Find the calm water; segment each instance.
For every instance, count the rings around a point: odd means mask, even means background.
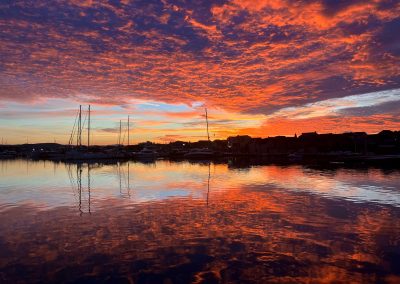
[[[82,165],[17,160],[13,161],[0,161],[0,283],[37,282],[100,283],[199,283],[340,282],[375,282],[400,283],[400,170],[360,169],[319,170],[298,166],[257,166],[241,169],[226,164],[176,163],[160,160],[155,163],[87,164]]]

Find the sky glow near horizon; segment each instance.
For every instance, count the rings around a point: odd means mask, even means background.
[[[262,137],[281,135],[292,135],[310,131],[327,132],[363,131],[374,133],[386,129],[400,129],[400,5],[398,1],[384,0],[361,1],[357,0],[340,1],[320,0],[283,1],[271,0],[225,0],[205,1],[170,0],[46,1],[5,0],[0,3],[0,135],[6,143],[45,142],[67,143],[79,104],[93,106],[93,144],[116,144],[119,128],[119,120],[123,120],[125,130],[127,115],[132,117],[132,143],[150,140],[160,142],[179,140],[192,141],[206,139],[204,107],[209,109],[211,139],[218,139],[240,134]]]

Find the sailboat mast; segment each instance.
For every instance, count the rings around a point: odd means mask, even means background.
[[[81,146],[81,131],[82,133],[81,124],[81,104],[79,107],[78,127],[77,136],[77,146]]]
[[[129,147],[130,143],[130,117],[128,114],[128,124],[127,122],[128,126],[127,124],[128,129],[128,133],[127,144]]]
[[[207,133],[208,141],[210,142],[209,130],[208,117],[207,108],[205,108],[206,123],[207,127]]]
[[[88,131],[87,144],[89,150],[90,142],[90,124],[91,112],[91,108],[89,104],[88,109]]]
[[[80,145],[79,144],[79,110],[77,115],[78,121],[77,120],[78,124],[78,128],[76,132],[76,146]]]
[[[120,120],[119,135],[119,146],[121,146],[121,140],[122,136],[121,138],[122,124],[122,120]]]

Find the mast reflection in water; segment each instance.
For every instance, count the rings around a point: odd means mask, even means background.
[[[68,282],[185,283],[215,283],[320,282],[400,282],[400,172],[396,170],[366,169],[314,169],[297,166],[264,166],[237,168],[221,164],[158,161],[154,163],[78,164],[62,164],[16,160],[0,162],[0,283]]]

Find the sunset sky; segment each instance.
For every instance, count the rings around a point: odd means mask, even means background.
[[[88,104],[92,104],[92,138],[94,144],[116,144],[119,127],[119,119],[123,120],[125,130],[127,115],[131,116],[132,142],[152,141],[197,140],[206,139],[204,108],[208,108],[212,140],[239,134],[246,134],[257,137],[298,134],[310,131],[327,132],[363,131],[374,133],[385,129],[400,130],[400,2],[395,0],[257,0],[110,0],[106,1],[86,0],[1,0],[0,5],[0,138],[6,143],[68,142],[79,104],[86,110]]]

